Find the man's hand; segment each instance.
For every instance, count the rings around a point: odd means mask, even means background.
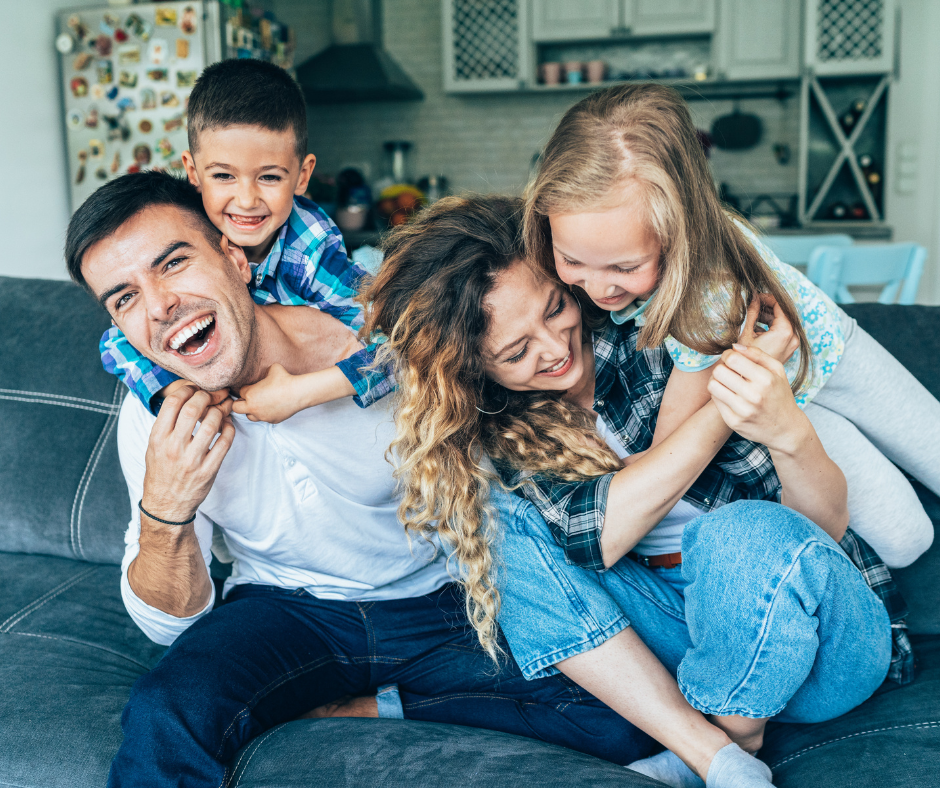
[[[164,400],[172,394],[185,388],[191,389],[195,391],[200,390],[194,384],[189,381],[183,379],[179,379],[169,384],[156,393],[156,397]],[[229,396],[229,391],[226,387],[212,392],[208,392],[212,405],[217,405],[225,401]]]
[[[305,407],[299,392],[295,391],[295,383],[300,376],[291,375],[282,365],[275,363],[269,368],[265,377],[256,383],[240,388],[237,393],[240,399],[233,404],[233,412],[246,415],[249,420],[279,423],[294,415]]]
[[[179,387],[166,398],[151,432],[146,457],[146,472],[144,482],[143,507],[157,517],[174,522],[185,522],[192,519],[211,488],[221,464],[234,439],[235,429],[229,417],[232,400],[226,399],[218,404],[213,404],[213,395],[187,384]]]

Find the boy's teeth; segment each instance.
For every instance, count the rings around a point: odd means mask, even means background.
[[[184,329],[174,336],[170,343],[170,349],[177,350],[191,337],[211,324],[215,318],[208,316]]]

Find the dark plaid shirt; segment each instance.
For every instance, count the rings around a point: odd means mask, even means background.
[[[594,335],[595,377],[594,410],[601,415],[631,454],[650,448],[665,387],[673,366],[665,347],[637,350],[638,327],[631,321],[620,326],[610,323]],[[569,561],[589,569],[605,570],[600,542],[606,511],[609,488],[614,472],[587,481],[569,482],[540,475],[529,476],[518,491],[537,507]],[[707,512],[738,499],[780,500],[781,486],[767,448],[734,434],[683,497]],[[849,529],[840,545],[863,575],[867,583],[884,603],[892,623],[893,641],[892,663],[887,677],[904,685],[913,679],[913,655],[906,630],[907,607],[885,565],[871,547]],[[527,476],[526,472],[499,468],[505,480],[514,486]]]

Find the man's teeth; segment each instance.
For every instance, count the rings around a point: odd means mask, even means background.
[[[213,316],[208,316],[200,320],[184,329],[174,336],[170,343],[170,349],[177,350],[189,339],[196,334],[210,325],[214,320]]]
[[[562,368],[567,362],[570,356],[570,351],[569,354],[555,365],[545,370],[546,373],[551,373],[556,371]]]

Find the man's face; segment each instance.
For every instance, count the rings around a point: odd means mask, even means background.
[[[91,246],[84,256],[81,268],[88,285],[133,346],[141,353],[164,368],[210,391],[240,383],[250,359],[255,321],[254,305],[245,286],[252,274],[242,250],[222,238],[220,251],[207,239],[196,218],[173,206],[153,206],[134,216],[109,237]]]

